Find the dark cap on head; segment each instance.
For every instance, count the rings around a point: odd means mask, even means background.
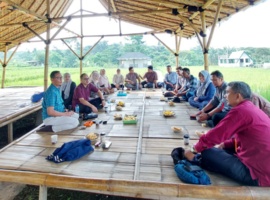
[[[150,65],[149,67],[148,65],[148,69],[153,70],[153,66]]]

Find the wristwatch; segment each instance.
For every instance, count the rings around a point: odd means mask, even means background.
[[[105,101],[105,99],[100,99],[103,101]]]

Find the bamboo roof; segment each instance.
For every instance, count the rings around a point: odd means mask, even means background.
[[[3,1],[0,5],[1,10],[0,17],[0,25],[5,25],[17,23],[29,22],[39,20],[43,17],[46,18],[47,9],[46,4],[46,0],[12,0],[10,1]],[[32,32],[21,25],[22,26],[0,27],[0,41],[22,42],[27,41],[36,36]],[[51,13],[50,17],[60,17],[64,15],[71,4],[74,0],[51,0]],[[29,24],[29,27],[34,30],[39,34],[44,33],[47,29],[47,23],[38,23],[36,24]],[[23,11],[10,3],[5,2],[11,2],[33,12],[37,14],[37,15],[30,14]],[[0,51],[5,51],[5,42],[0,42]],[[14,43],[8,45],[8,50],[18,44]],[[51,28],[56,27],[55,23],[51,23]],[[58,24],[61,21],[57,21]]]
[[[218,0],[161,0],[110,0],[109,4],[108,0],[99,0],[107,10],[111,11],[111,13],[115,12],[136,11],[158,10],[171,9],[181,9],[185,8],[188,9],[190,5],[197,9],[201,8],[205,9],[206,23],[206,27],[208,28],[212,26],[215,18],[215,14],[218,8]],[[191,37],[195,35],[194,30],[191,26],[183,21],[180,17],[175,15],[171,12],[166,13],[160,12],[161,13],[156,13],[140,15],[127,15],[121,16],[121,20],[124,21],[149,28],[159,31],[171,30],[173,32],[179,33],[181,29],[179,24],[183,24],[185,27],[183,30],[183,37],[187,38]],[[263,0],[224,0],[223,3],[218,20],[219,21],[226,19],[232,15],[253,5]],[[190,12],[186,11],[180,13],[183,17],[191,21],[200,31],[202,26],[201,24],[200,13],[201,12],[197,11]],[[117,15],[112,17],[117,18]]]

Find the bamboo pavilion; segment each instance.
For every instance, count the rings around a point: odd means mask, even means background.
[[[40,186],[39,200],[47,199],[47,187],[63,188],[67,189],[141,198],[162,199],[269,199],[270,193],[269,188],[245,187],[221,175],[209,173],[212,182],[211,186],[188,185],[180,181],[174,172],[170,153],[173,148],[183,145],[183,133],[189,133],[192,141],[197,142],[199,138],[194,132],[202,126],[198,122],[189,120],[189,116],[197,111],[185,103],[172,108],[176,114],[175,118],[167,119],[160,114],[164,110],[169,109],[169,106],[159,101],[161,94],[157,91],[136,91],[121,99],[128,105],[123,110],[123,114],[138,114],[138,124],[127,126],[113,120],[114,109],[111,114],[100,113],[99,117],[107,120],[108,124],[98,128],[92,127],[84,131],[77,129],[60,132],[58,145],[51,145],[50,134],[42,133],[37,133],[38,127],[22,137],[12,142],[0,151],[0,181],[5,181],[36,185]],[[208,53],[217,23],[260,2],[260,0],[145,0],[99,0],[108,11],[104,13],[94,13],[83,8],[82,0],[73,1],[80,4],[80,10],[68,16],[64,16],[73,0],[3,0],[0,4],[1,11],[0,24],[0,51],[5,52],[4,60],[0,60],[3,70],[2,88],[4,89],[5,69],[21,43],[44,42],[46,47],[44,74],[44,91],[48,85],[48,76],[50,44],[57,40],[61,40],[80,59],[80,73],[82,73],[84,59],[98,43],[102,38],[110,36],[124,36],[148,34],[153,36],[175,56],[177,65],[182,38],[197,37],[204,55],[204,68],[208,71]],[[94,153],[88,155],[77,161],[58,164],[49,163],[45,159],[56,147],[60,147],[65,142],[83,138],[89,131],[106,132],[113,143],[109,150],[96,149]],[[119,23],[119,34],[83,35],[83,18],[104,17],[115,18]],[[121,21],[123,21],[145,27],[150,28],[150,32],[129,34],[122,33]],[[175,51],[168,47],[157,35],[166,33],[173,34],[175,41]],[[80,54],[75,53],[64,39],[81,38],[81,50]],[[83,40],[87,37],[99,37],[98,41],[85,54],[83,50]],[[81,29],[79,33],[64,27],[74,18],[81,19]],[[184,132],[177,135],[171,132],[171,126],[179,124],[184,127]],[[73,33],[73,37],[56,39],[56,37],[60,32],[66,30]],[[14,47],[15,49],[10,58],[7,58],[7,52]],[[51,36],[51,29],[57,29],[55,34]],[[29,41],[35,36],[40,38],[36,41]],[[145,99],[146,94],[151,95],[151,99]],[[206,36],[206,29],[210,29],[210,34]],[[46,39],[40,35],[46,31]],[[90,14],[83,14],[84,10]],[[11,121],[2,121],[7,124]],[[116,95],[112,98],[119,99]],[[7,119],[12,120],[12,116]]]

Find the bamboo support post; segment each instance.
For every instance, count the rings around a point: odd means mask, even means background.
[[[9,59],[8,60],[6,64],[7,66],[8,64],[16,52],[20,45],[20,43],[13,52]]]
[[[36,35],[36,36],[45,42],[46,42],[45,39],[44,39],[35,31],[28,26],[25,26],[25,28],[26,28]]]
[[[3,62],[0,58],[0,62],[3,67],[4,63]]]
[[[121,23],[121,18],[119,18],[119,32],[120,36],[122,36]]]
[[[176,69],[178,67],[179,59],[177,51],[178,49],[178,38],[177,34],[175,34],[175,38],[176,52]]]
[[[50,25],[52,24],[48,23],[47,26],[47,35],[45,56],[45,60],[44,75],[44,91],[46,91],[48,86],[48,76],[49,60],[50,44]],[[46,1],[47,7],[47,17],[50,18],[50,0],[48,0]]]
[[[170,48],[162,41],[152,33],[151,35],[155,37],[158,41],[164,45],[171,53],[175,55],[175,52]]]
[[[183,34],[183,30],[180,31],[180,32],[178,44],[177,54],[179,54],[180,50],[180,47]]]
[[[13,142],[13,123],[12,122],[8,124],[8,143],[9,143]]]
[[[200,31],[193,23],[189,21],[190,20],[184,17],[180,14],[176,15],[184,22],[194,29],[197,33],[200,33]]]
[[[204,60],[204,66],[205,70],[209,71],[208,62],[208,50],[206,48],[206,37],[203,37],[203,41],[202,42],[203,46]],[[203,34],[206,34],[206,30],[205,17],[205,13],[204,11],[199,14],[201,14],[201,18],[202,28]]]
[[[87,56],[88,54],[89,53],[93,50],[91,49],[95,49],[94,48],[100,41],[103,37],[101,37],[89,50],[83,57],[83,58]]]
[[[8,44],[6,44],[5,47],[4,61],[3,65],[3,69],[2,82],[1,88],[3,89],[4,87],[5,78],[6,68],[6,64],[7,54],[8,48]]]
[[[207,44],[205,48],[208,50],[210,46],[211,41],[215,30],[216,25],[218,21],[220,12],[223,2],[223,0],[219,0],[218,6],[215,16],[211,30],[208,40]]]
[[[47,200],[47,186],[41,185],[39,187],[39,200]]]
[[[81,52],[81,57],[79,58],[80,60],[80,75],[82,74],[83,62],[83,24],[82,11],[83,13],[82,6],[82,0],[80,0],[80,7],[81,13],[80,17],[81,16],[80,20],[81,26],[81,36],[82,34],[81,41],[81,49],[80,54]]]
[[[203,52],[204,50],[204,48],[201,40],[197,32],[194,31],[198,40],[199,43],[202,49]]]
[[[80,60],[80,58],[77,53],[73,51],[71,47],[62,39],[60,40],[71,50],[74,55],[76,55]]]
[[[52,37],[51,40],[55,39],[56,36],[64,29],[67,24],[71,19],[69,17],[67,20],[58,30]]]

